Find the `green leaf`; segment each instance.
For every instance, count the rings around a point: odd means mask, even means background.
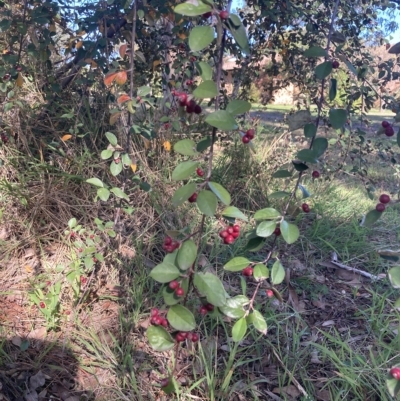
[[[214,216],[217,208],[218,199],[217,198],[213,192],[207,190],[203,190],[198,193],[197,201],[196,202],[198,207],[201,212],[207,216]]]
[[[226,304],[223,306],[219,307],[219,308],[223,314],[233,319],[238,319],[244,317],[245,313],[243,307],[249,303],[249,299],[245,296],[243,295],[239,295],[232,298],[230,298],[226,299]]]
[[[97,195],[102,201],[106,201],[108,200],[110,195],[110,191],[106,188],[99,188],[97,191]]]
[[[292,173],[287,170],[279,170],[274,173],[273,173],[272,177],[275,178],[287,178],[292,176]]]
[[[184,180],[190,177],[195,171],[198,165],[198,162],[192,161],[184,161],[176,166],[172,173],[172,179],[176,181],[180,180]]]
[[[162,293],[164,300],[165,304],[169,306],[175,305],[181,302],[182,298],[176,296],[175,291],[171,290],[168,285],[164,285]],[[185,291],[183,292],[187,293],[189,286],[189,280],[190,279],[186,278],[180,281],[180,287]]]
[[[202,152],[207,149],[207,148],[211,146],[211,141],[212,143],[211,137],[208,136],[200,141],[197,145],[196,149],[198,152]]]
[[[330,81],[329,98],[330,101],[332,101],[336,98],[337,94],[337,80],[333,78]]]
[[[180,269],[182,270],[186,270],[192,266],[196,259],[197,255],[197,247],[193,240],[190,239],[184,242],[183,242],[178,252],[177,259],[177,263]]]
[[[228,206],[230,206],[229,205],[231,201],[231,197],[227,190],[221,185],[219,183],[213,182],[208,182],[208,185],[215,195],[219,198],[221,202]]]
[[[142,86],[138,88],[137,95],[143,97],[151,93],[151,87],[149,86]]]
[[[248,323],[253,324],[257,331],[258,331],[265,335],[267,334],[267,324],[264,318],[260,312],[256,310],[252,310],[254,311],[248,316]]]
[[[389,279],[393,287],[393,288],[398,289],[400,288],[400,266],[397,266],[390,269],[389,268],[388,275]]]
[[[195,192],[196,192],[196,184],[194,183],[189,183],[177,189],[174,194],[172,198],[172,204],[176,207],[182,204],[187,201],[190,196]]]
[[[178,141],[174,146],[174,150],[178,153],[183,154],[181,155],[191,156],[196,155],[197,152],[195,151],[196,145],[194,141],[190,139],[185,139]]]
[[[206,116],[205,122],[206,122],[213,127],[226,131],[236,130],[238,128],[237,124],[235,120],[230,113],[225,110],[218,110]]]
[[[114,134],[110,132],[106,132],[105,135],[112,146],[117,146],[118,142],[117,143],[117,138]]]
[[[229,206],[223,210],[221,214],[222,214],[222,216],[234,218],[239,219],[246,221],[248,221],[248,219],[237,207],[231,206]]]
[[[127,153],[123,153],[121,159],[122,161],[125,166],[130,166],[132,163],[132,161],[130,157]]]
[[[226,293],[223,285],[219,278],[214,274],[208,272],[206,273],[196,273],[194,276],[194,285],[201,294],[204,295],[209,303],[220,308],[226,304]]]
[[[180,276],[180,272],[176,266],[174,264],[166,262],[162,262],[162,263],[156,266],[151,270],[150,275],[155,281],[162,283],[168,283],[173,280],[174,280]]]
[[[224,265],[224,270],[230,271],[233,272],[237,272],[242,270],[246,267],[251,263],[247,258],[243,257],[236,257],[232,259],[229,262]]]
[[[163,327],[157,326],[151,326],[147,328],[146,334],[147,338],[150,345],[154,350],[161,352],[166,351],[174,347],[175,342],[171,336]]]
[[[90,184],[94,185],[98,187],[104,187],[104,184],[100,179],[96,178],[89,178],[91,179],[87,179],[86,182]]]
[[[276,260],[272,267],[271,272],[271,281],[273,285],[277,285],[283,282],[283,281],[285,277],[285,270],[279,260]]]
[[[114,151],[111,149],[106,149],[101,152],[101,158],[102,160],[106,160],[110,158],[113,154]]]
[[[256,280],[257,281],[261,281],[269,278],[269,271],[267,267],[264,264],[260,263],[258,264],[256,264],[253,269],[253,275]]]
[[[302,54],[306,57],[311,58],[327,57],[328,55],[326,51],[327,50],[325,50],[319,46],[313,46],[309,48]]]
[[[247,329],[247,322],[245,318],[240,318],[234,325],[232,328],[232,339],[234,342],[238,342],[242,340],[246,333]]]
[[[303,199],[310,197],[310,193],[308,191],[303,185],[299,184],[298,187],[301,191],[303,196]]]
[[[122,171],[123,167],[122,163],[121,162],[117,163],[113,160],[110,166],[110,171],[113,176],[117,176]]]
[[[77,223],[77,219],[75,218],[71,218],[68,222],[68,226],[71,230],[72,229],[75,227],[76,227]]]
[[[193,95],[197,98],[211,98],[215,97],[218,93],[218,90],[216,84],[211,80],[210,80],[202,82],[193,92]]]
[[[259,237],[261,237],[265,238],[271,235],[274,231],[276,227],[276,222],[274,221],[262,221],[257,227],[257,228],[256,232]]]
[[[275,209],[273,208],[265,208],[260,210],[255,213],[254,218],[256,220],[270,220],[279,218],[281,215],[282,214]]]
[[[281,199],[286,197],[290,195],[290,193],[285,191],[277,191],[269,195],[269,198],[272,199]]]
[[[110,192],[111,192],[116,196],[119,198],[125,199],[129,201],[129,198],[127,194],[123,192],[120,188],[116,187],[112,188],[111,187]]]
[[[293,243],[299,238],[300,234],[298,227],[296,225],[286,222],[288,221],[283,220],[282,222],[281,220],[280,226],[281,234],[283,238],[288,244],[292,244]]]
[[[305,124],[309,123],[313,119],[309,110],[300,110],[292,114],[290,114],[287,118],[288,123],[290,131],[294,131],[298,129],[303,128]]]
[[[203,81],[211,80],[213,75],[211,66],[207,63],[202,61],[196,63],[196,67]]]
[[[200,1],[198,1],[194,4],[188,2],[179,4],[174,8],[174,12],[181,15],[190,16],[199,16],[212,10],[211,6],[207,5]]]
[[[326,150],[328,147],[328,142],[326,138],[324,138],[318,137],[320,138],[316,138],[313,143],[312,150],[316,156],[317,158],[323,155]]]
[[[214,29],[209,25],[204,26],[198,26],[192,29],[190,33],[188,42],[189,46],[192,51],[197,52],[202,50],[210,44],[214,39]]]
[[[185,307],[181,305],[175,305],[170,307],[167,314],[167,318],[170,324],[175,330],[184,331],[191,331],[195,329],[196,325],[195,319],[192,313]]]
[[[386,384],[389,394],[393,397],[397,397],[400,391],[400,380],[398,380],[391,376],[389,372],[386,379]]]
[[[375,222],[381,218],[382,214],[382,212],[380,212],[375,209],[371,210],[366,214],[366,215],[361,224],[363,226],[368,227],[372,226]]]
[[[246,30],[243,25],[241,19],[235,14],[230,13],[227,23],[228,27],[238,46],[240,47],[244,54],[249,55],[250,53],[250,49]]]
[[[251,238],[248,242],[245,249],[248,251],[252,252],[256,252],[263,248],[265,241],[265,239],[260,237],[255,237],[257,238]]]
[[[297,171],[304,171],[308,169],[309,167],[305,164],[297,160],[293,160],[292,163],[296,170]]]
[[[331,61],[327,61],[318,65],[315,69],[315,74],[318,79],[322,80],[329,76],[331,74],[332,70],[332,63]]]
[[[331,109],[329,112],[329,119],[331,124],[334,129],[341,129],[345,124],[347,120],[347,113],[345,109]]]
[[[250,111],[251,107],[252,106],[250,102],[243,100],[235,99],[228,103],[226,109],[230,114],[235,115],[242,114],[247,112]]]
[[[299,160],[306,162],[313,163],[317,163],[317,157],[314,151],[309,149],[303,149],[299,151],[296,156]]]
[[[317,128],[315,124],[311,123],[307,123],[304,127],[304,136],[307,138],[311,138],[315,136],[317,132]]]

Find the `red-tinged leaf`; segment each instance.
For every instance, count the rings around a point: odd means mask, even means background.
[[[107,74],[104,79],[104,83],[106,86],[110,86],[116,77],[117,73],[114,72],[114,73]]]
[[[131,100],[131,98],[126,94],[121,95],[117,100],[117,103],[120,104],[121,104],[129,100]]]
[[[127,50],[127,46],[128,45],[124,44],[122,45],[121,45],[119,49],[119,53],[121,58],[124,58]]]
[[[125,71],[121,71],[116,74],[115,80],[118,85],[124,85],[127,80],[127,72]]]

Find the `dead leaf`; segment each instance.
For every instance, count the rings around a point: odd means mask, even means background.
[[[129,100],[131,100],[131,98],[126,94],[121,95],[117,100],[117,103],[120,104],[121,104]]]
[[[301,394],[299,390],[293,385],[288,385],[290,386],[286,386],[278,388],[274,388],[272,391],[277,394],[281,394],[284,393],[284,394],[294,398],[296,398]]]
[[[65,142],[72,138],[72,135],[70,134],[66,134],[62,136],[61,139],[61,140]]]
[[[11,340],[12,344],[17,345],[15,346],[20,347],[22,342],[21,338],[17,336],[14,336]]]
[[[311,357],[310,362],[314,364],[322,364],[323,362],[319,360],[318,352],[319,351],[315,350],[311,352]]]
[[[47,333],[46,327],[41,327],[39,328],[34,330],[29,333],[27,337],[28,338],[40,340],[42,340],[46,337]]]
[[[287,120],[288,120],[289,129],[290,131],[294,131],[297,129],[303,128],[305,124],[310,122],[311,120],[311,115],[310,111],[306,110],[301,110],[289,116],[288,116]]]
[[[112,125],[114,125],[117,121],[121,115],[123,113],[119,112],[117,113],[115,113],[110,116],[109,124]]]
[[[119,53],[121,58],[124,58],[127,50],[127,44],[122,44],[119,49]]]
[[[324,322],[323,322],[321,326],[324,327],[328,327],[333,326],[335,325],[335,321],[333,320],[329,320]]]
[[[77,49],[79,49],[83,46],[83,42],[82,41],[78,41],[75,45],[76,50]]]
[[[29,265],[25,265],[25,269],[27,273],[31,273],[33,270],[31,266]]]
[[[86,63],[91,65],[91,68],[97,68],[97,64],[93,59],[89,58],[87,59],[85,59],[85,61]]]
[[[18,87],[22,87],[23,86],[23,82],[24,82],[22,74],[19,72],[18,71],[18,76],[16,80],[16,83]]]
[[[171,143],[168,141],[164,141],[163,144],[164,149],[168,152],[171,150]]]
[[[34,256],[35,256],[35,252],[33,248],[29,248],[25,250],[25,254],[24,257],[27,258]]]
[[[120,72],[116,73],[115,80],[118,85],[124,85],[127,80],[127,72],[125,71],[118,71]]]
[[[110,86],[114,80],[117,74],[116,72],[112,72],[114,73],[107,74],[104,79],[104,83],[106,86]]]
[[[45,376],[41,370],[37,373],[37,374],[30,377],[30,387],[31,391],[38,389],[38,388],[43,386],[45,383]]]
[[[153,63],[153,72],[157,66],[161,64],[161,61],[159,60],[155,60]]]
[[[133,172],[135,173],[137,169],[137,165],[135,164],[131,164],[130,166]]]
[[[25,401],[38,401],[38,395],[36,391],[33,391],[26,393],[24,396]]]
[[[330,401],[332,399],[329,391],[324,389],[325,390],[319,390],[316,392],[316,396],[317,400],[326,401]]]

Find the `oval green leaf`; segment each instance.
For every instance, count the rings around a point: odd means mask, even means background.
[[[283,281],[285,277],[285,270],[279,260],[277,260],[273,265],[271,271],[271,281],[273,285],[277,285],[283,282]]]
[[[236,257],[232,259],[229,262],[224,265],[224,269],[228,271],[235,272],[241,271],[251,263],[247,258],[243,257]]]
[[[196,202],[198,207],[201,212],[207,216],[214,216],[217,208],[218,200],[214,193],[210,191],[206,190],[203,190],[198,193],[197,201]]]
[[[292,176],[292,173],[287,170],[279,170],[274,173],[273,173],[272,177],[275,178],[287,178]]]
[[[122,170],[123,168],[123,166],[120,160],[119,163],[115,163],[115,161],[113,160],[110,166],[110,171],[113,176],[117,176]]]
[[[197,247],[193,240],[189,239],[183,243],[179,249],[177,257],[177,263],[180,269],[182,270],[186,270],[192,266],[196,259],[197,255]]]
[[[120,188],[116,187],[110,189],[110,193],[111,191],[116,197],[130,201],[129,200],[129,198],[127,194],[123,192]]]
[[[216,84],[211,80],[210,80],[202,82],[193,92],[193,95],[197,98],[202,98],[200,99],[207,98],[211,98],[215,97],[218,93],[218,90]]]
[[[247,101],[243,100],[235,99],[228,103],[226,109],[230,114],[235,115],[242,114],[247,112],[250,111],[251,107],[251,103]]]
[[[220,307],[219,308],[222,313],[227,316],[234,319],[238,319],[244,317],[245,313],[244,306],[248,304],[250,300],[245,296],[243,295],[239,295],[232,298],[228,298],[225,305]]]
[[[189,35],[188,43],[191,50],[195,52],[203,50],[206,47],[214,40],[214,29],[209,25],[204,26],[198,26],[192,29]]]
[[[396,266],[390,269],[389,268],[388,275],[389,279],[393,287],[393,288],[398,289],[400,288],[400,266]]]
[[[105,135],[109,142],[112,146],[117,146],[117,138],[114,134],[110,132],[106,132]]]
[[[256,232],[259,237],[265,238],[271,236],[274,231],[276,227],[276,222],[274,221],[262,221],[257,227]]]
[[[231,114],[225,110],[218,110],[206,116],[205,122],[206,122],[213,127],[226,131],[236,130],[238,128],[237,124],[235,120]]]
[[[260,263],[259,263],[255,265],[253,269],[253,275],[256,280],[257,281],[261,281],[265,279],[269,278],[269,270],[264,264]]]
[[[150,345],[154,350],[161,352],[166,351],[174,347],[175,342],[171,336],[163,327],[157,326],[151,326],[147,328],[146,334],[147,338]]]
[[[327,61],[318,65],[315,69],[315,74],[318,79],[322,80],[329,76],[331,74],[332,70],[332,63],[331,61]]]
[[[150,275],[155,281],[162,283],[168,283],[173,280],[179,277],[180,273],[178,269],[174,264],[166,262],[162,262],[162,263],[156,266],[151,270]]]
[[[253,312],[248,316],[248,320],[256,329],[258,331],[265,335],[267,334],[267,324],[264,317],[262,315],[259,311],[255,310],[253,310]]]
[[[304,56],[310,58],[328,57],[327,51],[322,48],[319,46],[312,46],[303,53]]]
[[[91,179],[87,179],[86,182],[90,184],[94,185],[98,187],[104,187],[104,185],[102,181],[100,179],[96,178],[89,178]]]
[[[196,148],[196,144],[193,140],[189,139],[185,139],[178,141],[174,146],[174,150],[178,153],[187,156],[191,156],[196,155],[197,152],[194,149]]]
[[[306,162],[313,163],[317,163],[317,157],[314,151],[310,149],[303,149],[298,152],[297,153],[296,157],[300,160]]]
[[[317,132],[317,127],[312,123],[307,123],[304,127],[304,136],[307,138],[311,138],[315,136]]]
[[[298,227],[296,225],[286,222],[288,221],[283,220],[280,224],[280,228],[283,239],[289,244],[293,243],[298,239],[300,235]]]
[[[192,161],[186,161],[181,163],[176,166],[172,173],[172,179],[176,181],[180,180],[184,180],[190,177],[195,171],[198,165],[198,162]]]
[[[106,160],[110,158],[113,154],[113,150],[111,149],[106,149],[101,152],[101,156],[102,160]]]
[[[372,209],[374,210],[369,211],[364,218],[361,224],[363,226],[368,227],[372,226],[375,222],[381,218],[382,214],[382,212],[380,212],[375,209]]]
[[[197,63],[196,62],[196,67],[203,81],[211,80],[212,78],[212,70],[211,66],[208,63],[201,61]]]
[[[230,206],[229,205],[231,201],[231,197],[227,190],[221,185],[219,183],[213,182],[209,182],[208,185],[215,195],[219,198],[221,202],[228,206]]]
[[[328,147],[328,141],[326,138],[322,138],[320,137],[315,139],[312,147],[312,151],[313,151],[317,158],[323,155],[326,150]]]
[[[196,192],[196,184],[194,183],[189,183],[177,189],[174,194],[172,198],[172,204],[176,207],[182,204],[187,201],[190,196],[195,192]]]
[[[195,319],[192,313],[185,307],[181,305],[174,305],[169,309],[167,314],[167,318],[170,324],[175,330],[184,331],[191,331],[196,328],[196,324]]]
[[[238,342],[242,340],[244,337],[246,333],[247,329],[247,322],[245,318],[243,318],[245,317],[241,318],[236,322],[232,328],[232,339],[234,342]]]
[[[329,112],[329,119],[331,124],[334,129],[341,129],[345,124],[347,120],[347,113],[345,109],[331,109]]]
[[[239,219],[246,221],[248,221],[248,219],[237,207],[231,206],[229,206],[223,210],[222,215],[226,217],[229,217]]]
[[[208,272],[206,273],[196,273],[194,277],[194,285],[197,289],[202,295],[206,296],[207,301],[211,304],[218,307],[223,307],[226,303],[226,293],[223,285],[219,278],[214,274]]]
[[[179,4],[174,8],[174,12],[181,15],[190,16],[198,16],[213,10],[212,9],[211,6],[207,5],[201,1],[197,1],[196,4],[193,4],[188,2]]]
[[[260,210],[255,213],[254,218],[256,220],[261,220],[276,219],[280,217],[281,217],[281,215],[276,209],[272,208],[266,208]]]
[[[110,191],[106,188],[99,188],[97,191],[97,195],[102,201],[106,201],[108,200],[110,195]]]

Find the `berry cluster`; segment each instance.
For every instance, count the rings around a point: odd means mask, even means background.
[[[214,305],[213,305],[209,303],[208,304],[202,305],[199,310],[199,313],[204,316],[210,312],[212,312],[214,309]]]
[[[178,249],[180,245],[179,241],[176,241],[174,240],[170,237],[166,237],[164,241],[163,248],[167,253],[171,253]]]
[[[242,142],[245,144],[249,143],[252,139],[254,139],[255,134],[255,130],[253,129],[248,129],[245,134],[242,138]]]
[[[189,332],[178,332],[175,337],[176,341],[178,342],[182,342],[186,340],[186,339],[192,341],[192,342],[196,342],[200,339],[199,338],[198,334]]]
[[[183,288],[181,287],[179,282],[175,280],[172,280],[168,285],[170,289],[174,291],[176,296],[181,297],[185,294],[185,292]]]
[[[151,324],[158,326],[162,326],[165,328],[169,327],[168,326],[168,320],[159,315],[159,310],[155,308],[151,310],[151,321],[150,319]]]
[[[233,244],[240,234],[240,226],[238,225],[234,225],[228,227],[221,231],[220,230],[219,236],[223,239],[225,244]]]
[[[187,93],[174,91],[173,95],[177,97],[180,106],[182,107],[186,107],[186,112],[190,114],[193,113],[197,114],[201,114],[202,110],[201,106],[194,101],[193,99],[189,99],[188,95],[186,94]]]
[[[390,137],[394,135],[394,130],[392,125],[387,121],[383,121],[382,123],[382,127],[383,127],[385,131],[384,131],[386,136]]]
[[[384,206],[390,202],[390,196],[386,194],[382,194],[379,198],[379,202],[381,202],[376,205],[376,210],[379,212],[383,212],[387,206]]]
[[[199,177],[203,177],[204,176],[204,172],[201,168],[197,168],[196,171],[196,172]]]
[[[302,209],[304,213],[309,213],[310,211],[310,207],[307,203],[303,203],[302,205]]]

